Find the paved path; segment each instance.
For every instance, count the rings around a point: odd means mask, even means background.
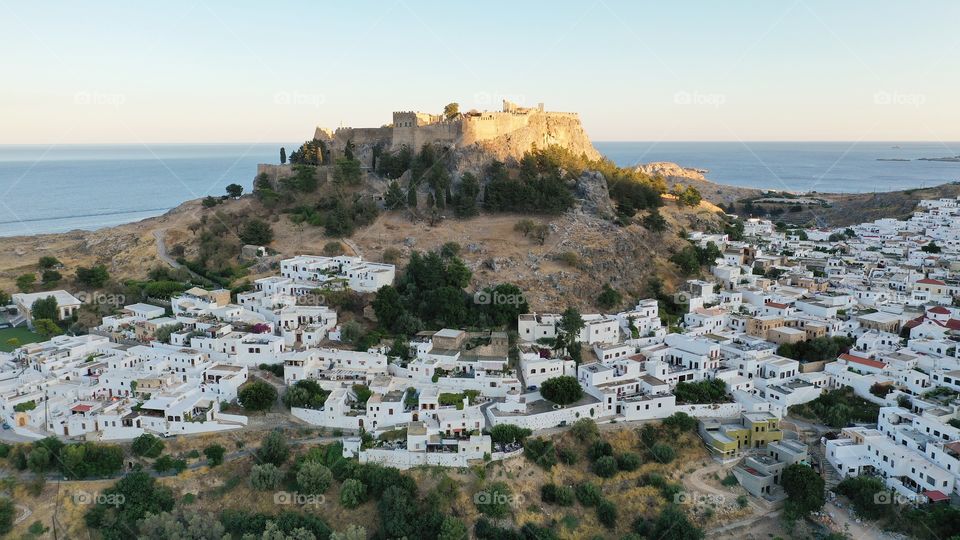
[[[185,269],[193,278],[203,282],[207,280],[178,262],[168,254],[165,242],[165,237],[166,229],[158,229],[152,232],[154,233],[157,255],[163,262],[175,269]]]

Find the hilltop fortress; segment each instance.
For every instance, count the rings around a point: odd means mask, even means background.
[[[588,138],[576,113],[546,111],[542,103],[535,108],[521,107],[504,99],[502,111],[470,111],[448,118],[441,115],[409,111],[393,112],[393,123],[377,128],[363,128],[343,127],[333,131],[320,127],[316,129],[314,138],[325,143],[332,156],[341,155],[349,141],[355,146],[355,153],[365,167],[371,165],[375,148],[392,151],[407,147],[415,151],[429,143],[457,150],[460,158],[473,162],[481,156],[492,157],[502,160],[518,159],[533,147],[545,148],[552,145],[562,146],[577,154],[584,154],[593,160],[601,157]]]

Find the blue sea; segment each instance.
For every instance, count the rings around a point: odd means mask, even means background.
[[[82,229],[89,230],[131,222],[159,215],[189,199],[223,194],[227,184],[236,183],[250,191],[257,163],[278,163],[281,145],[290,153],[297,145],[290,143],[258,144],[56,145],[0,145],[0,236],[29,235]],[[667,160],[683,166],[709,170],[705,177],[715,182],[746,187],[803,192],[864,192],[897,190],[960,181],[960,163],[919,161],[921,157],[934,158],[960,155],[960,143],[938,143],[748,142],[596,142],[597,149],[621,166]],[[878,159],[908,159],[904,161],[878,161]]]

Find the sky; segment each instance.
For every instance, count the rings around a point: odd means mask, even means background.
[[[169,1],[147,3],[114,1],[29,3],[0,0],[0,144],[267,142],[309,139],[315,126],[378,126],[390,122],[392,110],[439,112],[447,102],[457,101],[462,109],[499,109],[503,98],[528,106],[543,102],[548,110],[579,112],[590,138],[602,141],[915,141],[960,141],[960,31],[960,2],[944,1],[625,1],[430,2],[426,1],[266,2]]]

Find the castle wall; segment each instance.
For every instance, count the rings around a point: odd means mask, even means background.
[[[525,114],[503,113],[485,113],[479,116],[468,116],[464,118],[463,127],[463,136],[462,145],[468,145],[481,141],[490,140],[528,126],[531,115]]]
[[[462,122],[458,120],[444,121],[417,127],[393,127],[391,150],[397,150],[405,145],[415,151],[419,150],[424,144],[431,143],[453,146],[459,146]]]

